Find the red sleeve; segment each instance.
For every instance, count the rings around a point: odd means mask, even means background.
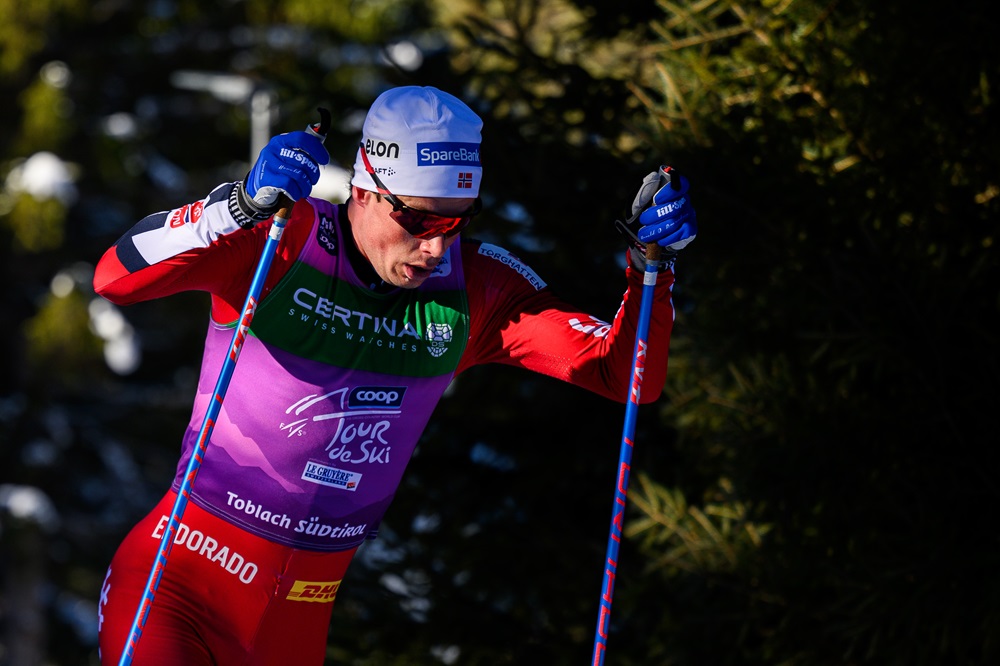
[[[622,303],[610,324],[579,310],[560,299],[525,266],[515,261],[497,259],[481,249],[493,247],[469,242],[462,245],[463,261],[470,308],[470,343],[459,365],[459,372],[476,364],[501,363],[531,370],[577,385],[622,403],[628,399],[642,287],[642,273],[629,267],[627,271],[627,287]],[[671,293],[674,276],[669,270],[659,275],[656,287],[640,402],[649,404],[658,398],[665,384],[669,343],[674,316]]]
[[[220,323],[228,323],[237,319],[242,309],[271,226],[271,221],[262,222],[251,229],[240,229],[217,237],[205,246],[185,249],[170,257],[148,265],[135,260],[132,245],[134,235],[149,227],[145,220],[134,227],[105,252],[95,268],[94,286],[96,293],[118,305],[127,305],[187,291],[204,291],[212,294],[212,317]],[[294,261],[304,244],[312,225],[313,211],[307,203],[301,201],[295,208],[282,236],[262,293],[262,298],[278,282]]]

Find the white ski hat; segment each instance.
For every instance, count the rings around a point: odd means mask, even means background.
[[[371,191],[378,189],[367,171],[360,150],[365,150],[372,167],[386,188],[395,195],[450,198],[473,198],[478,196],[482,175],[480,152],[482,119],[457,97],[432,87],[404,86],[391,89],[381,94],[371,106],[363,126],[362,141],[356,160],[352,185]]]

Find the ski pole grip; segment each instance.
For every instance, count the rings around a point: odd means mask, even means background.
[[[279,218],[287,221],[291,214],[291,210],[295,203],[290,198],[283,194],[279,196],[280,207],[274,215],[275,218]]]
[[[317,109],[320,115],[320,122],[307,126],[305,131],[319,138],[324,143],[331,123],[331,114],[329,110],[319,106]],[[280,207],[274,216],[286,221],[289,219],[294,203],[287,195],[282,194],[278,196]]]
[[[663,248],[656,242],[647,243],[646,250],[646,255],[647,261],[658,262],[661,257]]]

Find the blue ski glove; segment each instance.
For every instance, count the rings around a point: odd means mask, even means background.
[[[616,220],[616,226],[630,243],[630,257],[634,267],[644,271],[645,246],[650,242],[656,242],[665,249],[663,254],[665,262],[671,262],[678,251],[695,239],[697,232],[696,214],[688,194],[689,188],[688,180],[671,167],[661,167],[658,171],[647,174],[632,204],[631,215],[626,221]]]
[[[272,214],[280,208],[280,196],[284,193],[292,202],[307,196],[320,177],[320,166],[330,163],[330,157],[320,138],[313,132],[295,131],[273,137],[263,149],[243,183],[243,187],[247,196],[243,201],[260,214]]]

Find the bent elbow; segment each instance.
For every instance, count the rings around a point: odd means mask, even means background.
[[[93,286],[95,293],[105,299],[117,305],[129,305],[137,301],[127,279],[128,273],[117,257],[114,246],[102,256],[95,268]]]

